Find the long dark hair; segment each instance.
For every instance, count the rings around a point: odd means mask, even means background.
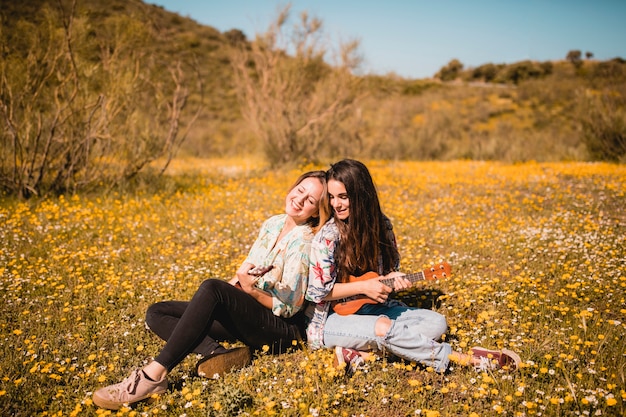
[[[330,217],[330,210],[328,202],[328,194],[327,187],[326,172],[322,170],[316,170],[303,173],[293,184],[289,189],[288,193],[298,186],[301,182],[307,178],[317,178],[323,186],[323,190],[319,201],[318,202],[318,217],[312,217],[307,220],[307,224],[313,229],[313,232],[317,232],[320,226],[326,223],[326,222]]]
[[[341,238],[336,253],[337,275],[340,281],[345,282],[350,275],[358,276],[370,271],[386,274],[394,270],[399,260],[399,255],[391,229],[391,225],[382,212],[376,188],[370,173],[366,166],[361,162],[350,159],[345,159],[332,165],[327,172],[327,181],[334,180],[341,182],[345,186],[349,201],[349,216],[346,221],[342,221],[335,217],[335,221],[338,226]],[[383,266],[381,272],[379,266]]]

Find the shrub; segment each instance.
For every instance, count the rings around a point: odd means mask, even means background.
[[[446,66],[442,67],[439,72],[434,76],[442,81],[452,81],[458,77],[463,68],[463,64],[457,59],[452,59]]]
[[[358,65],[360,60],[357,53],[358,42],[341,43],[337,51],[331,50],[322,40],[322,22],[303,13],[298,24],[290,31],[285,28],[289,18],[289,6],[284,9],[265,33],[260,35],[249,45],[241,43],[234,45],[232,57],[236,88],[244,116],[263,145],[265,155],[270,164],[274,166],[297,162],[316,161],[322,146],[331,147],[341,146],[346,137],[341,134],[343,121],[352,114],[351,110],[358,97],[357,87],[359,82],[352,72]],[[333,58],[334,62],[330,64],[325,60]]]
[[[583,140],[592,159],[601,161],[622,162],[626,161],[626,111],[624,99],[624,94],[616,91],[597,92],[593,91],[585,93],[582,108],[580,122],[583,134]]]
[[[19,18],[10,29],[0,33],[3,57],[0,63],[0,188],[9,193],[27,197],[52,193],[64,193],[92,187],[109,186],[128,180],[157,158],[164,158],[166,168],[186,136],[186,128],[192,124],[198,113],[183,120],[195,72],[177,60],[166,63],[160,61],[153,53],[157,41],[156,34],[150,26],[123,14],[107,16],[98,20],[91,20],[78,11],[65,9],[60,2],[57,7],[44,6],[38,15],[41,23]],[[199,101],[195,106],[198,112],[202,105]]]

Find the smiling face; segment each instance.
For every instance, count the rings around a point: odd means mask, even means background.
[[[302,224],[307,222],[310,218],[319,216],[319,203],[325,188],[319,179],[312,177],[304,179],[298,184],[287,194],[285,211],[287,215],[294,219],[297,224]]]
[[[335,180],[328,180],[328,192],[329,196],[330,204],[334,211],[337,218],[341,220],[347,220],[350,214],[349,206],[350,208],[350,202],[347,191],[345,186],[342,182]]]

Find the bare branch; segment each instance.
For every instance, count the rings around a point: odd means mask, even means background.
[[[356,55],[358,41],[340,45],[334,67],[323,60],[334,53],[323,41],[321,20],[310,17],[306,12],[301,14],[299,23],[288,33],[286,29],[288,6],[278,16],[266,33],[258,35],[248,49],[239,45],[233,51],[231,60],[236,78],[236,84],[243,114],[256,134],[264,143],[266,156],[271,163],[275,165],[314,158],[324,140],[333,140],[332,135],[339,131],[340,124],[351,114],[350,110],[359,97],[356,82],[350,71],[360,62]]]

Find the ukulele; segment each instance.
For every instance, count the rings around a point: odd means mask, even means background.
[[[347,315],[355,313],[365,304],[377,304],[378,302],[364,295],[357,295],[357,296],[335,301],[333,305],[333,310],[340,315]],[[445,278],[451,275],[451,266],[445,262],[441,263],[419,272],[405,275],[404,278],[408,279],[411,283],[424,280],[436,280]],[[380,276],[374,272],[368,272],[358,277],[350,276],[348,282],[354,282],[377,278]],[[384,284],[393,289],[394,278],[388,278],[379,280]]]

